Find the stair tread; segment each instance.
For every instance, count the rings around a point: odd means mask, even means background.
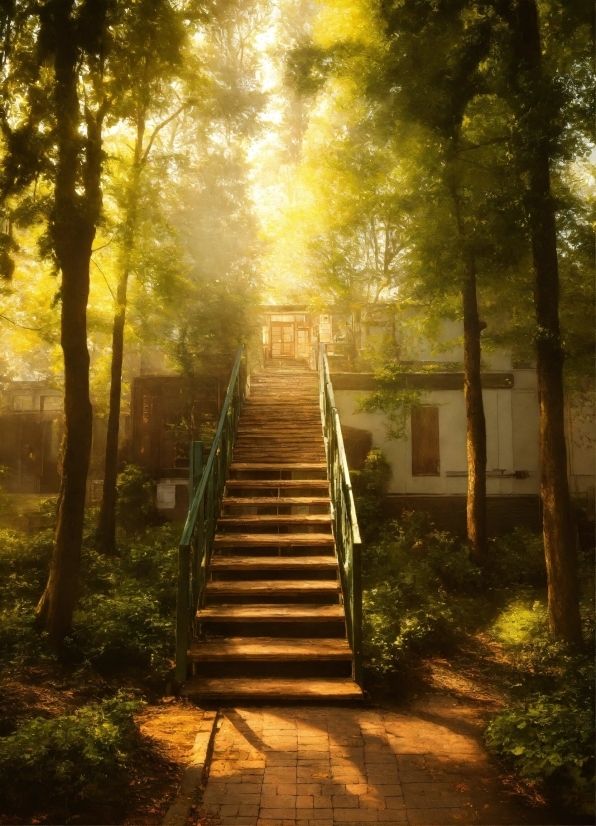
[[[215,546],[224,545],[233,545],[262,546],[271,545],[275,546],[286,545],[334,545],[334,540],[332,534],[312,533],[297,533],[293,534],[217,534],[214,541]]]
[[[228,697],[251,699],[269,699],[274,700],[299,699],[338,700],[351,701],[362,700],[362,690],[351,678],[306,679],[302,678],[281,678],[195,677],[188,680],[183,689],[184,696],[194,696],[214,699]]]
[[[200,622],[207,620],[220,621],[295,621],[336,621],[345,619],[343,606],[339,605],[297,604],[261,604],[245,605],[226,604],[204,607],[197,612],[197,617]]]
[[[189,652],[189,659],[197,661],[248,660],[254,661],[313,660],[335,660],[348,661],[352,659],[352,652],[346,639],[326,638],[319,639],[273,638],[249,638],[238,637],[232,638],[197,641],[192,643]]]
[[[225,485],[235,487],[274,487],[278,488],[289,487],[305,487],[324,488],[328,489],[329,483],[327,479],[309,479],[301,480],[291,479],[287,480],[273,479],[259,479],[255,480],[247,479],[228,479]]]
[[[273,506],[310,505],[330,505],[330,497],[225,497],[222,503],[223,507],[230,506]]]
[[[294,570],[319,568],[332,569],[337,568],[337,561],[335,556],[328,556],[314,555],[301,557],[261,556],[253,557],[247,556],[243,557],[237,556],[212,556],[210,565],[212,570],[261,570],[275,568],[287,570]]]
[[[278,471],[283,470],[291,471],[298,470],[312,470],[310,469],[322,470],[326,470],[326,463],[309,461],[304,462],[284,460],[277,461],[269,460],[263,461],[239,462],[234,460],[230,467],[230,471],[247,470]]]
[[[219,518],[218,523],[222,525],[245,524],[247,525],[260,524],[331,524],[331,516],[328,514],[297,514],[291,515],[283,514],[281,515],[246,515],[230,516],[224,515]]]
[[[230,595],[235,594],[249,596],[259,594],[275,595],[279,593],[280,595],[312,593],[339,593],[340,585],[337,580],[251,580],[247,581],[227,580],[209,581],[206,585],[206,592],[211,595],[224,594]]]

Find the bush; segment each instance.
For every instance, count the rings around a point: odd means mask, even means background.
[[[171,667],[174,645],[174,621],[176,594],[178,527],[170,524],[151,529],[141,536],[134,537],[121,547],[121,557],[106,557],[87,546],[83,551],[83,577],[84,593],[75,612],[72,655],[86,660],[101,671],[111,672],[124,668],[142,669],[151,681],[162,680]]]
[[[155,483],[150,479],[142,468],[134,465],[127,465],[118,477],[117,488],[118,495],[116,512],[118,525],[124,529],[129,534],[135,531],[160,522],[160,515],[155,502]]]
[[[378,535],[380,527],[383,521],[383,501],[392,474],[391,467],[381,450],[373,449],[368,454],[361,470],[355,470],[350,472],[359,524],[363,537],[369,540]]]
[[[525,528],[518,527],[511,534],[491,540],[491,569],[495,583],[499,588],[511,585],[529,585],[537,587],[542,587],[546,585],[546,569],[545,556],[542,536],[532,532]]]
[[[46,656],[41,638],[33,629],[34,610],[43,590],[47,577],[53,542],[53,531],[46,531],[31,539],[15,531],[0,530],[0,663],[10,666],[29,662],[42,656]]]
[[[486,731],[487,744],[508,761],[522,777],[532,780],[544,781],[552,777],[565,801],[579,811],[589,814],[594,813],[594,716],[593,705],[580,703],[568,692],[563,690],[549,696],[537,695],[507,711],[500,714],[490,723]]]
[[[503,645],[511,665],[511,693],[514,699],[511,708],[495,717],[487,728],[486,737],[488,744],[512,765],[520,775],[530,780],[549,781],[549,789],[564,797],[566,803],[585,813],[593,812],[594,755],[594,658],[550,638],[546,598],[538,598],[535,590],[513,596],[491,627],[492,635]]]
[[[378,542],[363,552],[363,629],[365,664],[373,674],[386,675],[398,669],[410,656],[447,649],[456,642],[460,626],[466,622],[466,595],[476,594],[480,581],[480,571],[470,562],[467,549],[447,533],[437,531],[427,515],[420,513],[404,513],[400,522],[391,522],[385,527]]]
[[[73,637],[67,641],[65,651],[69,659],[89,663],[100,670],[113,672],[118,669],[132,667],[143,670],[150,682],[162,681],[169,670],[174,648],[174,618],[176,594],[178,527],[170,524],[150,529],[121,545],[119,557],[105,556],[94,550],[93,513],[85,529],[81,574],[81,597],[75,614]],[[43,638],[33,629],[34,611],[46,583],[53,544],[53,532],[49,530],[30,538],[13,531],[0,531],[0,662],[7,666],[55,656],[46,651]]]
[[[127,781],[125,770],[128,759],[136,744],[137,730],[132,716],[140,703],[120,694],[113,698],[82,707],[72,714],[48,719],[38,717],[24,722],[13,734],[0,739],[0,799],[5,806],[13,810],[31,809],[36,800],[50,801],[67,815],[82,804],[112,796],[116,797]]]

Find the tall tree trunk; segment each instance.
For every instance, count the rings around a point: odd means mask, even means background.
[[[132,172],[127,199],[122,241],[124,251],[122,271],[117,289],[112,341],[111,378],[103,489],[96,539],[97,549],[106,554],[114,554],[116,550],[116,516],[119,430],[122,384],[122,372],[124,348],[124,336],[127,302],[127,287],[131,269],[131,259],[136,239],[139,190],[142,167],[144,162],[143,147],[146,119],[146,113],[144,109],[137,119],[137,131]]]
[[[62,475],[56,533],[48,582],[37,609],[37,621],[48,632],[50,643],[56,647],[71,629],[74,609],[77,601],[86,490],[92,435],[92,410],[89,394],[89,362],[86,315],[89,292],[89,274],[92,245],[101,206],[100,178],[102,159],[101,132],[105,108],[94,117],[87,111],[87,139],[83,141],[79,133],[80,116],[77,90],[79,51],[76,44],[73,0],[56,0],[46,6],[46,24],[49,19],[55,42],[55,105],[58,139],[58,151],[53,210],[50,229],[62,275],[61,288],[61,342],[64,358],[65,428]],[[76,191],[82,178],[84,195]],[[85,150],[83,164],[81,158],[83,146]]]
[[[124,351],[124,333],[126,316],[128,269],[119,278],[116,297],[116,308],[113,324],[110,392],[103,489],[102,499],[96,537],[96,544],[99,551],[106,554],[114,554],[116,549],[116,515],[118,460],[119,427],[121,404],[123,355]]]
[[[481,379],[481,332],[483,328],[479,318],[477,296],[476,261],[474,252],[467,237],[461,211],[460,199],[456,184],[452,181],[451,189],[459,238],[463,256],[464,276],[461,291],[462,296],[464,344],[463,350],[464,366],[464,392],[466,408],[466,436],[468,480],[467,485],[467,535],[472,560],[480,566],[488,563],[486,500],[486,464],[487,460],[486,431]]]
[[[473,561],[480,565],[487,564],[486,472],[487,453],[486,446],[486,428],[483,403],[481,379],[481,343],[480,336],[482,327],[478,316],[475,257],[470,252],[466,265],[466,276],[462,287],[464,344],[464,391],[466,407],[466,434],[468,481],[467,494],[467,534]]]
[[[567,453],[565,439],[563,366],[564,356],[559,324],[559,280],[555,212],[550,183],[551,104],[543,74],[538,11],[535,0],[520,0],[511,8],[510,16],[514,29],[517,75],[514,79],[520,113],[530,122],[522,135],[521,162],[527,176],[528,186],[526,203],[532,242],[534,274],[534,296],[537,327],[536,344],[540,421],[541,493],[543,511],[543,531],[548,581],[548,601],[550,628],[555,637],[576,644],[582,639],[579,605],[579,590],[577,578],[577,540],[567,473]]]

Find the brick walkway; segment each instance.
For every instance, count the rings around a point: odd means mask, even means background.
[[[388,823],[427,826],[452,823],[520,826],[532,822],[553,822],[533,819],[532,812],[505,800],[495,771],[475,737],[456,732],[447,727],[415,716],[391,712],[337,708],[267,708],[226,710],[216,737],[208,784],[204,793],[199,823],[227,826],[334,826],[341,823],[351,824]]]

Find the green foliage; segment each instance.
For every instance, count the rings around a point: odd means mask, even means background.
[[[40,801],[50,801],[67,816],[80,805],[117,797],[127,782],[126,766],[129,757],[136,744],[137,732],[133,717],[140,703],[122,694],[99,703],[83,706],[72,714],[48,719],[37,717],[24,722],[13,734],[0,739],[0,801],[7,807],[28,808]]]
[[[456,642],[458,630],[466,621],[466,600],[479,589],[481,573],[470,561],[467,549],[446,532],[437,531],[427,515],[422,513],[404,513],[401,520],[385,527],[379,541],[363,552],[364,589],[363,604],[364,624],[363,628],[365,663],[372,674],[387,675],[401,667],[411,656],[449,648]]]
[[[500,588],[509,585],[530,585],[538,587],[546,586],[546,569],[543,540],[541,535],[532,532],[525,528],[517,527],[511,534],[491,540],[491,569],[496,583]]]
[[[0,538],[0,662],[14,665],[18,663],[29,662],[43,656],[43,643],[40,637],[33,629],[33,609],[43,589],[46,579],[53,546],[53,531],[45,531],[32,538],[27,538],[17,531],[1,530]]]
[[[118,495],[117,504],[117,519],[120,526],[128,533],[154,523],[160,518],[155,502],[155,484],[147,475],[143,469],[134,465],[127,465],[118,477],[117,488]]]
[[[511,599],[491,625],[491,633],[502,645],[512,664],[511,690],[514,700],[511,707],[494,718],[486,730],[487,743],[514,767],[519,774],[531,780],[550,781],[550,787],[565,799],[566,803],[584,812],[593,812],[594,760],[594,660],[590,655],[553,640],[549,634],[546,598],[536,599],[536,592],[527,590]],[[593,628],[588,637],[593,638]]]
[[[362,411],[372,413],[379,411],[384,413],[386,418],[390,424],[387,427],[387,439],[401,439],[406,437],[408,419],[413,408],[420,406],[421,391],[414,388],[392,386],[388,383],[366,397],[359,400],[359,407]]]
[[[176,588],[178,526],[168,524],[134,537],[120,547],[121,557],[107,557],[86,546],[83,552],[83,577],[84,591],[75,614],[71,650],[72,656],[84,660],[102,672],[138,669],[150,683],[158,683],[164,680],[170,668],[174,642],[173,637]]]
[[[391,467],[381,450],[375,448],[369,452],[362,468],[350,472],[359,524],[364,540],[368,540],[377,535],[383,520],[383,498],[387,491],[392,472]]]
[[[85,531],[81,576],[81,598],[74,619],[73,636],[67,640],[65,651],[67,658],[91,666],[105,674],[134,668],[149,685],[162,684],[170,669],[174,642],[174,621],[176,589],[178,526],[170,524],[151,528],[120,543],[120,556],[107,557],[93,549],[94,527],[91,520]],[[32,538],[10,531],[0,531],[0,661],[5,667],[21,663],[30,663],[49,656],[45,650],[43,637],[33,629],[34,610],[44,587],[53,545],[53,531],[47,530]]]
[[[568,804],[587,814],[594,814],[594,712],[593,705],[577,699],[566,689],[550,695],[535,695],[494,718],[486,730],[486,740],[489,746],[512,764],[517,772],[526,779],[543,781],[551,778],[557,781],[559,792]]]

